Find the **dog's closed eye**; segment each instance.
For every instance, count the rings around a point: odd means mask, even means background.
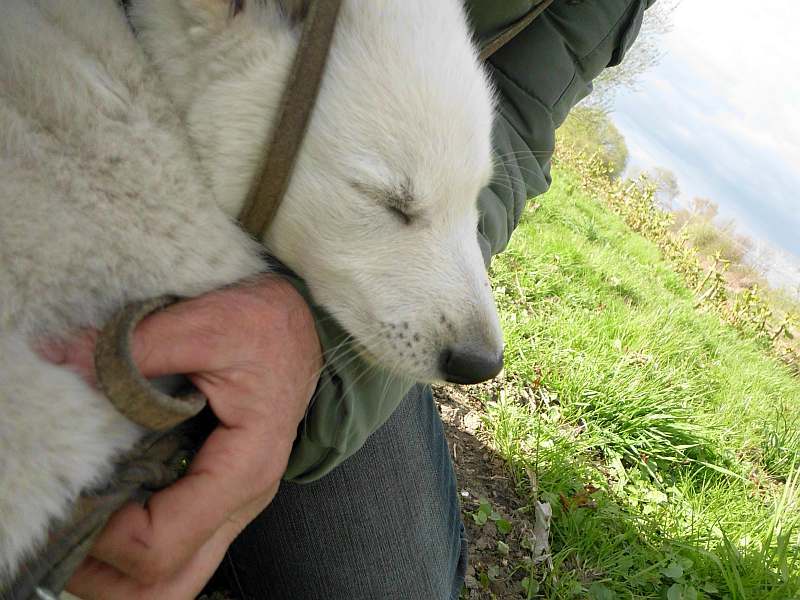
[[[403,224],[408,225],[412,223],[413,219],[412,215],[405,212],[400,208],[391,204],[387,204],[386,207],[390,212],[400,219]]]
[[[373,199],[384,207],[405,225],[411,225],[414,221],[416,217],[413,211],[414,199],[410,189],[410,185],[404,183],[395,189],[383,189],[372,185],[359,182],[351,182],[352,187],[359,192]]]

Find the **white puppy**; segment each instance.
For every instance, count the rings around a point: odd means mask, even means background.
[[[44,362],[30,349],[37,338],[62,336],[80,327],[99,327],[125,303],[166,294],[193,296],[252,275],[263,269],[255,244],[233,223],[259,165],[297,44],[299,28],[275,0],[133,0],[131,14],[137,41],[115,0],[4,0],[0,25],[0,553],[0,585],[44,539],[51,520],[64,517],[78,493],[107,477],[113,457],[137,442],[141,433],[71,372]],[[491,90],[477,60],[459,0],[347,0],[343,6],[318,102],[285,200],[264,241],[268,249],[307,281],[312,295],[356,338],[366,359],[420,381],[480,379],[499,370],[502,340],[476,237],[478,192],[491,176]]]

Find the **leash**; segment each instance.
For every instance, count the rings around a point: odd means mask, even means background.
[[[280,112],[269,144],[265,151],[264,167],[252,186],[239,218],[242,227],[258,240],[262,239],[279,208],[289,184],[299,151],[307,129],[320,86],[342,0],[315,0],[309,5],[297,53],[282,100]]]
[[[191,440],[182,424],[198,416],[207,404],[206,398],[196,390],[184,395],[172,396],[162,393],[143,377],[134,364],[130,350],[132,334],[137,324],[150,314],[175,302],[177,298],[167,296],[125,306],[99,333],[95,351],[95,364],[99,388],[122,415],[151,432],[139,445],[120,461],[113,480],[105,489],[82,496],[69,519],[54,528],[48,545],[42,553],[22,565],[19,573],[9,586],[0,590],[3,600],[56,600],[74,572],[88,554],[96,537],[116,510],[131,500],[145,502],[154,491],[174,483],[189,463]],[[318,95],[342,0],[309,0],[295,57],[269,143],[265,143],[263,167],[254,179],[239,218],[242,228],[257,240],[261,240],[276,214],[285,195]]]
[[[171,485],[185,470],[191,455],[183,451],[189,440],[183,433],[172,432],[167,434],[152,434],[140,443],[117,469],[113,479],[105,488],[83,495],[74,508],[70,517],[51,532],[49,543],[43,551],[22,565],[16,578],[8,589],[0,589],[0,598],[12,600],[57,600],[69,580],[88,554],[97,536],[103,528],[111,515],[131,500],[144,503],[155,490]]]

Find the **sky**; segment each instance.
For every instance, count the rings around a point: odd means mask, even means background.
[[[695,196],[709,197],[720,205],[721,217],[735,219],[740,231],[754,237],[757,243],[776,246],[789,256],[777,257],[769,279],[775,284],[793,288],[800,284],[800,50],[797,38],[800,27],[800,2],[796,0],[682,0],[673,14],[673,29],[659,39],[664,55],[660,63],[641,76],[635,90],[622,90],[615,99],[612,118],[628,142],[631,169],[666,167],[676,174],[682,192],[678,202],[685,204]]]

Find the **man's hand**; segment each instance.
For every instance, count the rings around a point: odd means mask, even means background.
[[[170,487],[152,496],[145,507],[131,503],[114,515],[98,539],[90,555],[72,579],[67,589],[85,600],[106,599],[168,600],[194,598],[217,568],[228,547],[241,530],[267,506],[277,491],[299,425],[315,387],[323,363],[313,320],[305,302],[288,282],[268,275],[251,284],[220,291],[180,303],[147,317],[135,330],[132,349],[135,362],[146,378],[184,372],[206,396],[220,423],[194,458],[187,475]],[[95,332],[90,332],[65,346],[47,347],[42,353],[53,362],[70,365],[92,383]]]

